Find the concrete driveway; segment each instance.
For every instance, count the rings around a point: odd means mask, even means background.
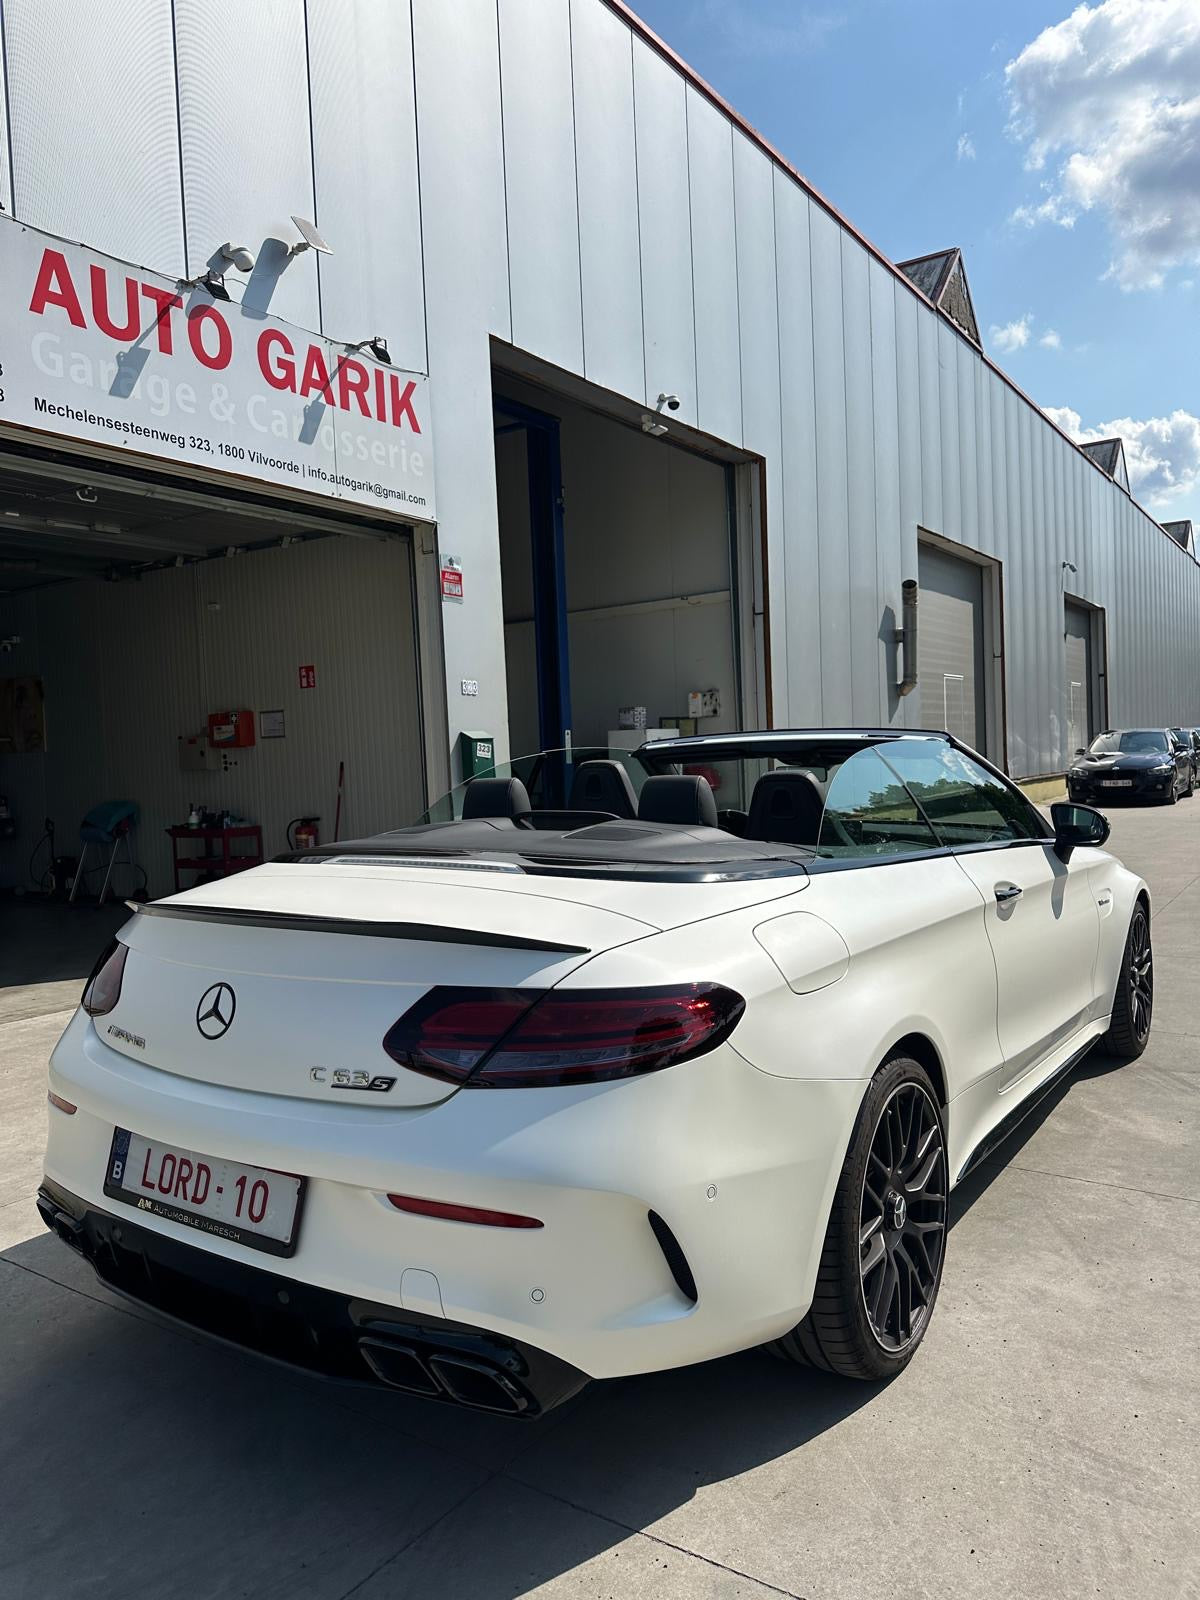
[[[595,1386],[541,1423],[500,1422],[397,1396],[329,1387],[161,1326],[115,1299],[40,1224],[32,1203],[44,1135],[44,1063],[105,931],[97,913],[80,911],[64,937],[61,918],[33,905],[0,911],[0,1310],[0,1595],[15,1600],[111,1595],[399,1600],[657,1596],[901,1600],[911,1596],[1143,1600],[1200,1594],[1200,809],[1200,798],[1171,809],[1115,812],[1112,848],[1149,879],[1154,897],[1158,999],[1152,1044],[1140,1063],[1120,1069],[1093,1055],[1000,1154],[958,1191],[938,1315],[914,1365],[881,1391],[786,1368],[756,1353],[666,1375]]]

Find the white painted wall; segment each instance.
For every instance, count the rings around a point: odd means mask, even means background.
[[[177,0],[174,10],[150,0],[97,8],[91,0],[5,0],[2,17],[12,146],[6,153],[16,216],[169,272],[196,267],[232,233],[253,246],[289,235],[288,213],[314,216],[338,254],[326,261],[268,259],[244,290],[265,306],[343,337],[383,332],[397,362],[431,372],[442,548],[462,558],[467,598],[443,612],[450,728],[489,727],[503,746],[507,722],[488,339],[508,342],[643,405],[664,389],[681,395],[680,417],[765,456],[773,689],[776,722],[893,721],[915,716],[917,697],[896,701],[891,631],[901,578],[915,574],[917,527],[994,557],[1003,567],[1009,762],[1019,776],[1063,769],[1065,713],[1061,562],[1074,562],[1073,589],[1108,612],[1110,714],[1118,720],[1195,720],[1200,569],[900,279],[601,0]],[[480,681],[478,700],[458,695],[461,677]],[[63,71],[58,39],[70,39],[73,71]]]
[[[261,823],[267,857],[285,849],[285,825],[298,814],[320,814],[323,839],[332,839],[338,762],[347,762],[342,838],[353,838],[412,821],[424,809],[408,543],[330,538],[152,573],[136,583],[75,582],[0,603],[0,635],[21,634],[22,647],[0,658],[0,674],[37,673],[44,680],[47,711],[46,755],[0,755],[0,785],[20,823],[20,840],[0,846],[0,887],[26,881],[26,862],[44,815],[55,819],[59,853],[78,854],[78,822],[91,807],[104,799],[133,798],[142,809],[135,849],[155,895],[171,892],[169,824],[185,820],[192,799],[213,811],[227,808]],[[286,735],[229,755],[234,764],[227,772],[183,773],[178,765],[177,736],[204,729],[209,711],[284,709]],[[316,665],[317,688],[300,690],[297,667]]]

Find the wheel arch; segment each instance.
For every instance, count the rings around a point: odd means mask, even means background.
[[[918,1032],[910,1032],[897,1040],[888,1053],[889,1057],[899,1055],[906,1055],[917,1061],[928,1072],[937,1094],[940,1107],[945,1112],[949,1104],[947,1080],[940,1053],[930,1038],[925,1034]]]

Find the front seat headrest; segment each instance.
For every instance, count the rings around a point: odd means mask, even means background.
[[[481,777],[471,779],[466,786],[463,798],[462,818],[515,818],[528,815],[532,809],[528,792],[519,778]]]
[[[707,779],[699,775],[662,775],[648,778],[642,787],[638,807],[638,818],[642,821],[689,826],[718,827],[718,817],[715,797]]]
[[[815,847],[818,843],[824,800],[819,786],[809,773],[798,770],[782,770],[764,774],[757,780],[751,798],[745,835],[749,839],[795,845]]]
[[[602,811],[623,819],[631,819],[637,816],[637,800],[628,772],[619,761],[597,759],[581,763],[574,770],[568,804],[573,811]]]

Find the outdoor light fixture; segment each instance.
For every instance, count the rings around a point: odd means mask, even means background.
[[[641,417],[641,427],[643,432],[653,437],[660,437],[669,431],[667,424],[659,419],[654,413],[644,412]]]
[[[301,239],[291,246],[288,253],[291,258],[310,248],[320,253],[333,254],[332,250],[317,229],[315,224],[301,217],[294,215],[290,218],[301,235]]]
[[[230,242],[225,242],[219,249],[217,253],[222,259],[240,271],[247,272],[252,271],[255,265],[255,256],[244,246],[235,245]]]
[[[189,279],[178,279],[179,288],[202,289],[215,300],[229,302],[231,297],[224,284],[223,276],[211,269],[202,275]]]
[[[375,336],[346,346],[350,351],[354,352],[366,349],[382,364],[391,365],[392,361],[386,340],[383,336]]]

